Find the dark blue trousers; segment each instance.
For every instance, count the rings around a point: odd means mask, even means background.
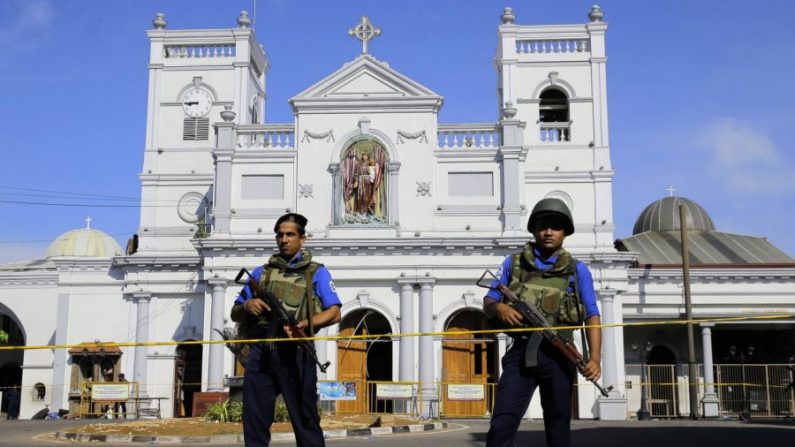
[[[502,359],[503,370],[497,388],[495,405],[487,438],[487,447],[512,447],[521,420],[527,410],[535,389],[539,386],[545,426],[546,442],[548,447],[568,447],[570,439],[571,400],[573,383],[575,376],[575,367],[555,348],[545,340],[540,345],[537,358],[538,366],[530,368],[524,367],[525,347],[526,343],[519,338]]]
[[[276,397],[281,394],[287,407],[298,447],[321,447],[325,445],[317,407],[317,375],[315,363],[303,348],[298,348],[295,343],[279,342],[272,350],[258,345],[253,347],[247,361],[244,377],[243,404],[243,423],[245,446],[265,447],[269,445],[271,437],[270,429],[273,421]]]

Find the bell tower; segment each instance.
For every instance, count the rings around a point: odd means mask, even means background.
[[[139,252],[177,253],[194,250],[189,239],[204,234],[210,221],[209,211],[213,200],[214,161],[212,155],[215,139],[213,124],[222,121],[219,113],[226,109],[235,112],[236,124],[256,124],[264,121],[265,83],[268,63],[264,48],[257,43],[248,13],[243,10],[237,20],[238,28],[194,30],[168,30],[164,14],[158,13],[152,22],[154,28],[147,31],[150,47],[145,150],[143,168],[140,177],[142,188]]]
[[[512,8],[505,8],[500,27],[496,62],[500,108],[516,108],[516,119],[526,123],[524,141],[528,148],[524,169],[524,205],[528,210],[539,200],[548,197],[560,198],[572,209],[576,229],[567,245],[599,250],[613,251],[612,183],[613,173],[610,155],[607,107],[605,35],[608,26],[599,7],[594,5],[589,12],[587,24],[533,25],[518,25]]]

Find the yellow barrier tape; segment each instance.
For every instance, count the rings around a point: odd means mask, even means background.
[[[339,335],[296,338],[272,338],[233,340],[202,340],[180,341],[132,342],[107,342],[52,345],[12,346],[0,346],[0,351],[86,348],[134,347],[139,346],[163,346],[217,344],[242,344],[272,342],[320,341],[361,340],[387,338],[418,337],[429,336],[447,336],[530,332],[541,331],[546,328],[533,327],[528,328],[494,329],[483,330],[461,331],[370,334],[343,336]],[[581,326],[554,326],[554,330],[564,330],[590,328],[634,327],[697,324],[704,323],[717,323],[795,318],[795,314],[770,314],[766,315],[727,317],[681,320],[662,320],[643,322],[617,323]]]

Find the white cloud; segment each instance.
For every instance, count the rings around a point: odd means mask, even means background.
[[[13,0],[0,2],[0,18],[0,54],[7,53],[24,48],[29,48],[37,36],[47,31],[55,17],[55,8],[49,0]]]
[[[783,193],[795,186],[795,168],[784,156],[765,129],[754,126],[750,123],[732,118],[719,118],[707,124],[695,141],[697,146],[705,150],[708,157],[708,170],[720,178],[732,192],[748,194],[773,193]]]

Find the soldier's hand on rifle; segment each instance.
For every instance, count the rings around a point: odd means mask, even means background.
[[[243,306],[245,311],[250,314],[257,316],[261,315],[264,312],[270,312],[270,307],[262,300],[258,298],[253,298],[244,302]]]
[[[506,325],[514,327],[519,327],[523,325],[523,319],[521,314],[513,307],[501,302],[493,303],[495,314],[499,321]]]
[[[601,376],[601,368],[600,363],[597,359],[591,358],[587,362],[583,371],[582,372],[584,377],[589,380],[594,381],[598,380]]]
[[[309,323],[305,320],[301,320],[295,325],[299,329],[304,330],[304,334],[300,334],[297,330],[293,330],[294,328],[288,325],[283,326],[284,331],[289,338],[295,338],[304,336],[306,332],[305,330]]]

